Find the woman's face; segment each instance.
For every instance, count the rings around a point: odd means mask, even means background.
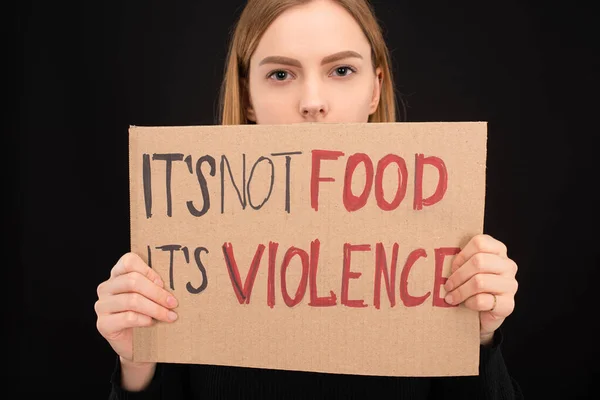
[[[370,45],[359,25],[345,9],[330,0],[316,0],[304,5],[290,8],[280,15],[265,32],[250,61],[249,78],[250,107],[248,111],[248,119],[259,124],[285,124],[303,122],[325,122],[330,123],[367,122],[369,116],[377,109],[380,93],[380,69],[373,70]]]

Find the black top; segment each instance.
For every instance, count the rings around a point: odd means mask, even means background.
[[[199,399],[368,399],[380,398],[409,400],[414,399],[459,399],[463,400],[476,399],[523,399],[523,395],[517,382],[509,375],[501,352],[502,336],[498,329],[492,346],[480,347],[480,364],[478,376],[445,377],[383,377],[317,373],[220,366],[158,363],[155,374],[149,386],[141,392],[127,392],[120,387],[120,363],[118,358],[111,380],[112,388],[109,400],[126,399],[166,399],[170,400]]]

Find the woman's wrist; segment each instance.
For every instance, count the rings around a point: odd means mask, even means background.
[[[480,345],[485,347],[490,346],[493,344],[494,340],[494,332],[490,333],[482,334],[480,336]]]
[[[156,369],[156,363],[150,362],[134,362],[121,357],[120,356],[121,370],[121,387],[127,391],[135,392],[136,391],[142,391],[150,385]]]

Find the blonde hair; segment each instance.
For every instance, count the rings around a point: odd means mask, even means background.
[[[291,7],[307,3],[313,0],[248,0],[237,22],[230,41],[223,79],[220,90],[218,122],[223,125],[237,125],[250,123],[246,113],[249,101],[249,94],[244,83],[248,76],[250,60],[263,34],[272,22],[283,12]],[[362,28],[371,46],[373,67],[380,67],[382,72],[380,101],[377,109],[369,118],[369,122],[396,122],[396,99],[392,74],[390,53],[384,40],[381,28],[375,16],[373,9],[368,0],[333,0],[347,10],[354,18]]]

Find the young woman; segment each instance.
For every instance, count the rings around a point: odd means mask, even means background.
[[[517,290],[516,265],[507,255],[506,245],[487,235],[478,235],[471,239],[454,261],[452,274],[448,280],[446,301],[480,311],[480,375],[475,377],[413,378],[372,377],[198,365],[132,363],[132,328],[151,325],[155,320],[170,322],[176,320],[177,300],[166,290],[160,278],[135,254],[124,254],[113,268],[109,279],[99,285],[96,306],[98,330],[119,356],[112,378],[111,399],[276,398],[370,398],[382,395],[406,399],[512,399],[521,397],[520,389],[508,373],[501,354],[501,334],[498,328],[514,309],[514,296]],[[388,51],[370,5],[364,0],[249,0],[241,15],[232,38],[221,95],[220,124],[267,124],[313,122],[396,122],[396,103]]]

